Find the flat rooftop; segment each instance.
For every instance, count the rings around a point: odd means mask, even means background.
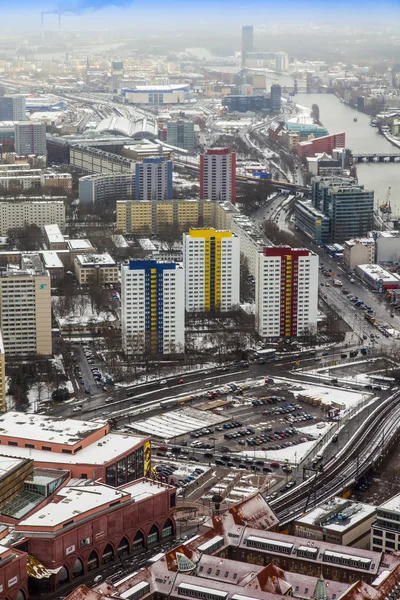
[[[56,251],[44,251],[43,250],[42,255],[44,266],[46,269],[51,268],[64,268],[64,266]]]
[[[8,437],[24,441],[33,440],[41,442],[52,442],[58,444],[73,446],[77,443],[85,439],[88,435],[108,425],[106,420],[84,421],[72,419],[58,418],[30,413],[23,413],[10,411],[0,416],[0,433],[1,437]]]
[[[397,273],[392,273],[375,264],[364,264],[362,265],[357,265],[356,269],[361,271],[371,279],[375,281],[376,280],[382,279],[383,283],[387,283],[391,282],[396,283],[400,283],[400,277]]]
[[[397,495],[391,498],[379,506],[379,510],[387,510],[400,513],[400,494],[397,494]]]
[[[45,233],[50,243],[63,243],[65,240],[63,235],[58,225],[56,224],[52,224],[48,225],[44,226]]]
[[[81,264],[80,265],[89,267],[94,266],[117,266],[114,260],[109,253],[103,253],[101,254],[89,254],[77,255],[76,258],[77,262]]]
[[[2,455],[0,455],[0,481],[4,477],[8,475],[11,471],[24,463],[24,459]]]
[[[357,502],[351,502],[343,498],[335,497],[334,499],[318,507],[306,515],[295,521],[300,524],[309,525],[320,526],[332,531],[343,532],[354,527],[362,521],[372,516],[376,513],[377,507],[372,505],[365,504]]]
[[[67,244],[70,250],[82,250],[93,249],[93,247],[91,243],[88,239],[71,239],[67,241]]]

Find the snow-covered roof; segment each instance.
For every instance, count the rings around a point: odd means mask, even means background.
[[[117,265],[114,260],[109,253],[103,253],[101,254],[89,254],[77,255],[75,259],[79,264],[80,266],[87,267],[99,266],[100,267],[104,266],[113,267]]]
[[[362,265],[357,265],[356,270],[362,272],[366,276],[372,280],[375,281],[383,280],[383,283],[400,283],[400,277],[397,273],[392,273],[375,264],[366,264]]]
[[[400,494],[397,494],[379,506],[379,510],[388,510],[393,512],[400,513]]]
[[[336,497],[334,499],[318,507],[304,516],[300,518],[297,522],[303,525],[319,525],[329,530],[342,533],[357,526],[362,521],[375,515],[376,511],[376,506],[355,502],[350,502],[344,498]]]
[[[102,120],[96,127],[96,131],[100,133],[107,132],[113,132],[137,139],[141,139],[143,137],[147,137],[153,139],[158,135],[157,122],[151,117],[146,117],[135,119],[129,119],[124,117],[113,115]]]
[[[58,256],[57,252],[53,251],[43,251],[42,256],[42,257],[44,264],[45,269],[52,268],[64,268],[64,266],[61,260]]]
[[[0,479],[5,476],[14,469],[20,465],[24,462],[23,459],[0,455]]]
[[[67,244],[70,250],[80,250],[93,249],[93,247],[91,243],[88,239],[71,239],[67,241]]]
[[[44,226],[44,230],[47,238],[49,241],[49,243],[61,243],[65,241],[58,224],[50,224]]]

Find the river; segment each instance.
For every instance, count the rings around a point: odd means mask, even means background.
[[[342,103],[332,94],[300,94],[295,97],[296,103],[311,108],[312,104],[318,104],[320,111],[320,120],[330,133],[346,132],[346,146],[354,152],[379,153],[400,153],[400,149],[390,143],[374,128],[369,125],[370,117],[353,109]],[[391,188],[391,204],[393,212],[393,217],[400,218],[400,163],[357,163],[358,181],[368,189],[374,190],[376,208],[386,197],[389,185]],[[353,122],[356,117],[358,122]]]

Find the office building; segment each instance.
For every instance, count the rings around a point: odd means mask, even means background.
[[[78,254],[74,260],[74,270],[79,283],[79,285],[89,285],[94,282],[97,284],[111,284],[116,285],[119,281],[119,273],[117,265],[111,256],[107,253],[101,254]]]
[[[183,104],[185,101],[186,95],[190,90],[190,86],[187,84],[176,84],[174,85],[155,85],[147,86],[139,85],[129,88],[121,87],[118,91],[124,102],[132,104],[163,105],[172,104]]]
[[[135,196],[136,200],[157,200],[159,201],[172,199],[172,161],[166,161],[163,157],[157,158],[146,158],[135,166]]]
[[[182,265],[172,263],[163,263],[152,260],[133,260],[127,265],[123,265],[121,271],[121,303],[122,343],[124,351],[127,355],[144,353],[159,354],[180,354],[184,352],[184,278]]]
[[[323,177],[319,176],[312,179],[312,205],[326,216],[330,222],[330,228],[329,239],[323,241],[336,242],[342,242],[354,238],[365,237],[373,227],[374,192],[365,190],[364,186],[357,184],[353,179],[337,177]]]
[[[42,199],[31,198],[27,199],[15,198],[8,198],[4,200],[0,200],[0,235],[5,236],[10,229],[15,228],[22,228],[28,225],[34,224],[42,228],[46,225],[52,223],[58,224],[61,229],[64,229],[65,221],[65,207],[64,200],[57,199],[57,196],[53,198],[49,196]]]
[[[379,552],[389,552],[400,551],[400,494],[398,494],[377,507],[376,522],[373,524],[371,534],[371,550]]]
[[[270,109],[273,111],[279,111],[281,107],[281,86],[278,84],[273,84],[271,85],[270,96]]]
[[[288,55],[284,52],[277,52],[275,56],[275,70],[279,73],[287,72],[288,70],[289,64],[289,60]]]
[[[5,354],[12,356],[36,355],[48,356],[52,354],[51,319],[51,283],[49,273],[41,266],[37,269],[19,270],[12,268],[0,271],[0,327],[2,332]]]
[[[125,200],[117,201],[117,229],[125,233],[141,234],[145,231],[156,233],[162,230],[165,226],[172,225],[187,229],[190,227],[210,227],[214,225],[215,212],[217,203],[207,199],[203,200],[187,199],[189,200],[177,200],[164,200],[160,201],[156,200]]]
[[[236,201],[236,153],[227,148],[212,148],[200,156],[200,199],[206,198],[215,201],[228,201],[235,205]]]
[[[268,247],[258,254],[256,281],[256,308],[255,312],[256,330],[263,339],[282,337],[294,337],[316,332],[317,324],[318,282],[318,256],[307,249],[293,249],[289,247]]]
[[[242,113],[247,112],[255,112],[275,110],[279,110],[280,108],[281,87],[277,84],[273,84],[271,87],[271,93],[268,95],[229,95],[224,97],[222,103],[229,111]]]
[[[400,232],[395,230],[390,231],[387,230],[383,231],[378,231],[373,233],[376,241],[376,262],[387,262],[400,263]],[[364,261],[367,262],[375,262],[374,260]]]
[[[40,156],[46,156],[46,128],[45,124],[25,121],[15,123],[15,152],[21,156],[32,154]]]
[[[294,523],[294,535],[312,540],[322,540],[330,543],[368,549],[370,548],[371,527],[375,523],[377,507],[372,505],[357,502],[339,497],[335,497],[298,519]]]
[[[4,96],[0,96],[0,121],[26,121],[26,100],[24,96],[20,95],[6,95]]]
[[[168,145],[184,149],[193,153],[195,140],[194,133],[194,123],[191,121],[186,121],[182,119],[172,120],[167,122],[167,132],[166,141]]]
[[[302,201],[298,200],[295,204],[295,209],[294,211],[296,228],[305,233],[314,241],[319,243],[324,242],[329,242],[331,238],[330,230],[331,226],[330,219],[319,210],[315,208],[310,200]]]
[[[242,26],[242,44],[241,59],[241,63],[242,67],[246,67],[246,57],[248,53],[252,53],[254,48],[253,36],[254,34],[253,26]]]
[[[188,233],[183,235],[183,259],[185,274],[185,307],[187,312],[223,312],[234,310],[240,302],[240,239],[230,231],[220,231],[213,229],[190,229]]]
[[[102,175],[100,174],[84,176],[79,179],[79,198],[80,204],[89,207],[101,206],[111,208],[115,210],[117,200],[124,200],[135,197],[135,173],[110,173]]]

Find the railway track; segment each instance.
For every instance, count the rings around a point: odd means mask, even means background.
[[[316,474],[271,503],[271,506],[280,520],[281,524],[285,524],[302,515],[310,495],[315,494],[314,504],[310,508],[322,503],[349,487],[362,477],[381,457],[385,449],[393,440],[400,428],[400,392],[396,392],[375,409],[360,427],[355,435],[337,455],[324,465],[324,471]]]

